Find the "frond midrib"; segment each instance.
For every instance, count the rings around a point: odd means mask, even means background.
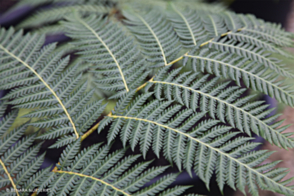
[[[292,143],[293,141],[283,135],[279,132],[274,129],[261,120],[257,118],[250,113],[241,108],[238,107],[225,101],[218,98],[214,96],[212,96],[199,90],[196,90],[192,88],[179,84],[167,82],[159,81],[155,81],[153,80],[148,82],[153,83],[159,83],[168,85],[177,86],[186,89],[190,90],[190,91],[198,93],[211,98],[227,105],[230,107],[232,107],[246,114],[252,118],[253,118],[264,125],[265,126],[269,128],[269,129],[282,137],[286,140]]]
[[[174,132],[184,136],[209,148],[216,151],[217,152],[222,155],[225,156],[234,161],[238,164],[244,167],[253,172],[258,176],[263,176],[261,177],[265,178],[270,181],[274,184],[276,184],[283,189],[287,189],[289,191],[294,193],[294,191],[290,188],[286,186],[284,186],[270,178],[266,176],[261,174],[253,168],[251,168],[247,165],[241,162],[237,159],[222,151],[207,144],[206,143],[191,136],[178,130],[167,126],[154,121],[149,120],[140,118],[125,116],[124,116],[111,115],[107,117],[114,118],[121,118],[125,119],[141,121],[154,124],[167,129],[174,131]]]
[[[144,19],[145,18],[142,18],[139,14],[135,14],[143,23],[148,29],[151,33],[155,39],[161,51],[165,66],[169,65],[167,64],[167,60],[165,54],[165,53],[159,39],[156,35],[155,33],[150,26]]]
[[[114,61],[117,67],[122,78],[122,80],[124,84],[126,91],[129,92],[129,89],[125,78],[121,68],[116,58],[110,49],[107,45],[94,29],[90,27],[87,23],[83,21],[80,17],[76,16],[76,19],[89,30],[90,30],[92,34],[93,32],[93,34],[103,45],[109,53]]]
[[[56,170],[52,171],[56,173],[66,174],[79,176],[85,178],[89,178],[93,180],[101,183],[109,187],[110,187],[116,191],[121,193],[127,196],[132,196],[124,191],[106,182],[105,181],[95,177],[79,173],[70,171]]]
[[[230,14],[227,12],[224,13],[228,16],[232,23],[233,27],[233,29],[236,29],[235,21],[233,19],[231,15],[232,14]]]
[[[271,86],[273,86],[288,96],[294,98],[293,95],[289,94],[290,93],[286,91],[282,88],[273,83],[271,83],[260,77],[259,76],[245,70],[239,68],[228,63],[227,63],[217,60],[205,57],[198,56],[194,55],[184,55],[187,57],[196,58],[204,60],[211,61],[221,64],[225,65],[234,69],[236,69],[240,71],[241,72],[245,72],[247,74],[257,78],[260,80],[261,80]]]
[[[237,49],[242,50],[246,52],[250,53],[257,56],[262,59],[268,62],[269,63],[276,65],[276,70],[277,69],[281,71],[281,73],[283,72],[287,72],[289,71],[285,70],[281,67],[277,66],[276,63],[275,63],[263,56],[258,53],[252,52],[252,51],[241,47],[237,47],[237,46],[224,43],[212,41],[210,42],[213,44],[225,46],[231,47]],[[290,73],[287,74],[291,75],[294,79],[294,74]]]
[[[16,194],[18,195],[16,196],[19,196],[18,190],[10,174],[7,169],[7,168],[1,159],[0,158],[0,163],[2,167],[7,175],[14,189]]]
[[[210,19],[212,23],[214,30],[215,36],[218,36],[218,33],[216,25],[214,20],[210,14],[208,16]]]
[[[278,41],[280,40],[272,35],[259,31],[253,30],[255,29],[249,29],[247,28],[242,30],[247,31],[249,32],[258,34],[262,35],[266,37],[269,37],[274,40]],[[278,37],[285,40],[282,41],[285,42],[287,41],[286,38],[282,37]]]
[[[231,33],[227,33],[234,36],[246,37],[246,38],[254,40],[256,43],[260,43],[262,45],[266,45],[267,47],[272,49],[272,50],[277,52],[285,56],[289,56],[288,54],[283,51],[279,49],[273,45],[260,39],[258,39],[255,37],[250,36],[245,34],[239,33],[229,32]],[[247,28],[242,28],[242,30],[246,29]],[[254,45],[256,45],[255,43]]]
[[[79,134],[78,133],[75,125],[69,113],[59,97],[57,95],[55,92],[43,78],[29,65],[17,56],[12,53],[0,44],[0,48],[5,52],[15,59],[21,63],[34,73],[39,79],[49,90],[57,100],[60,105],[64,111],[66,115],[73,127],[74,131],[75,134],[77,139],[79,138]]]
[[[177,9],[173,3],[171,3],[172,7],[180,16],[184,21],[191,35],[193,42],[196,47],[197,43],[194,36],[193,32],[189,23],[183,14]]]

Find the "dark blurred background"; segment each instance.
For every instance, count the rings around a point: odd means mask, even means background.
[[[223,2],[228,5],[234,11],[238,13],[250,13],[255,15],[259,18],[261,18],[267,21],[278,23],[281,23],[285,28],[287,15],[290,12],[292,0],[221,0],[221,2]],[[0,0],[0,13],[1,15],[17,2],[16,0]],[[23,19],[23,16],[19,16],[21,17],[17,19],[11,19],[10,21],[7,17],[5,21],[0,19],[0,24],[1,26],[5,26],[13,24],[18,22],[18,20]],[[220,0],[206,0],[209,2],[220,2]],[[26,15],[30,14],[31,10],[30,12],[25,14]]]

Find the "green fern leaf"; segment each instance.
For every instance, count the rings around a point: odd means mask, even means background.
[[[28,124],[25,124],[20,127],[9,132],[7,127],[2,125],[11,126],[12,122],[11,118],[16,118],[16,115],[9,115],[8,117],[4,117],[1,121],[0,128],[0,158],[0,194],[4,196],[5,195],[11,195],[11,194],[19,196],[20,195],[29,194],[17,191],[23,189],[29,190],[29,189],[33,190],[38,187],[43,180],[48,177],[48,169],[38,171],[44,159],[44,154],[38,157],[37,156],[41,145],[35,145],[34,147],[30,147],[33,143],[35,139],[35,135],[24,137],[23,136]],[[0,108],[3,109],[6,107],[1,103]]]
[[[243,16],[245,15],[239,15],[239,16],[243,22],[245,27],[242,31],[248,34],[254,35],[272,43],[281,46],[293,46],[293,40],[290,38],[293,37],[293,33],[287,32],[285,30],[281,29],[281,25],[277,25],[273,23],[267,23],[260,19],[258,19],[254,16],[253,15],[249,15]]]
[[[226,183],[233,188],[236,187],[243,191],[246,185],[252,190],[253,195],[257,195],[257,181],[260,188],[290,195],[294,193],[292,189],[279,181],[287,174],[282,169],[275,173],[273,167],[276,163],[272,164],[270,168],[265,165],[259,166],[271,153],[262,150],[247,153],[259,144],[248,142],[251,138],[236,137],[233,141],[229,141],[239,133],[229,131],[232,128],[219,125],[215,127],[215,122],[210,120],[200,123],[199,119],[201,119],[206,113],[195,113],[189,109],[182,109],[181,111],[182,106],[163,101],[159,102],[158,100],[150,101],[148,105],[143,105],[142,99],[147,99],[142,95],[129,105],[124,113],[118,113],[114,110],[112,114],[105,117],[103,125],[109,124],[112,121],[108,137],[108,142],[111,142],[119,133],[122,135],[128,131],[126,124],[133,124],[132,132],[128,134],[128,142],[140,141],[140,149],[145,157],[147,152],[152,146],[154,152],[159,156],[158,152],[163,151],[165,158],[171,162],[175,162],[180,170],[183,167],[191,173],[192,167],[196,173],[205,183],[209,188],[209,182],[213,172],[216,168],[217,181],[221,191]],[[132,110],[136,106],[141,105],[142,110]],[[105,127],[103,126],[98,126],[98,133]],[[199,125],[193,128],[195,124]],[[230,167],[226,166],[233,165]]]
[[[241,31],[242,32],[232,32],[227,35],[230,39],[233,39],[240,42],[244,42],[252,44],[259,47],[263,47],[265,49],[270,51],[279,53],[279,54],[289,58],[293,58],[293,54],[292,56],[291,54],[286,52],[279,47],[274,45],[271,43],[265,40],[261,39],[261,37],[257,37],[251,34],[248,34]]]
[[[99,147],[101,144],[94,145],[82,150],[79,154],[80,141],[76,141],[74,144],[67,146],[67,147],[62,154],[57,167],[59,169],[54,170],[54,180],[50,181],[49,186],[51,191],[49,195],[122,195],[130,196],[131,195],[158,195],[162,194],[171,195],[180,195],[190,187],[188,186],[180,186],[176,188],[166,189],[175,179],[177,175],[172,174],[163,177],[151,185],[143,189],[145,184],[159,175],[167,169],[167,167],[153,167],[148,169],[148,167],[151,162],[140,162],[134,165],[140,156],[125,156],[125,150],[119,150],[109,154],[110,146]]]
[[[67,28],[68,35],[77,40],[72,43],[82,51],[76,53],[81,55],[87,62],[94,64],[93,69],[98,69],[91,72],[97,75],[101,73],[104,77],[96,81],[103,90],[117,91],[121,94],[137,88],[147,76],[148,74],[144,65],[144,59],[140,58],[138,51],[131,40],[126,37],[123,32],[115,23],[104,20],[95,16],[87,18],[81,18],[76,14],[74,17],[70,18],[68,22],[64,22],[63,25]],[[108,35],[112,33],[110,37]]]
[[[193,109],[195,112],[198,107],[203,112],[209,112],[210,117],[220,120],[225,123],[229,123],[233,127],[235,127],[251,136],[251,131],[263,137],[271,143],[284,148],[294,148],[294,141],[288,137],[288,134],[282,133],[288,126],[277,128],[281,125],[282,121],[276,123],[272,125],[270,125],[279,115],[268,118],[265,117],[273,110],[265,110],[268,106],[263,104],[263,102],[250,102],[253,96],[248,96],[241,99],[238,99],[246,89],[242,89],[238,87],[229,87],[228,83],[218,84],[218,78],[215,78],[206,83],[209,74],[199,78],[197,73],[192,74],[188,72],[184,72],[183,74],[179,74],[181,68],[175,70],[168,75],[168,68],[163,68],[154,79],[150,81],[146,88],[146,92],[152,85],[155,85],[154,92],[157,99],[162,99],[162,91],[165,98],[171,101],[175,100],[189,108]]]
[[[62,53],[54,54],[55,44],[47,45],[41,51],[40,48],[44,42],[44,37],[35,34],[23,36],[21,31],[14,35],[12,28],[6,32],[3,28],[0,35],[0,50],[2,63],[0,67],[5,76],[0,83],[0,88],[5,89],[9,87],[17,87],[5,96],[4,99],[9,100],[8,104],[12,104],[19,108],[40,108],[25,116],[31,118],[36,117],[42,119],[30,124],[40,128],[54,127],[53,132],[51,131],[41,138],[51,139],[62,135],[66,133],[74,133],[77,139],[81,133],[84,133],[101,114],[105,107],[100,100],[87,105],[92,96],[93,90],[85,94],[86,84],[79,85],[80,75],[75,77],[76,70],[78,65],[73,66],[64,71],[70,58],[61,59]],[[18,45],[11,46],[17,42],[22,42]],[[7,72],[12,74],[6,77]]]
[[[280,65],[280,60],[271,56],[271,54],[260,47],[256,47],[247,43],[237,43],[237,42],[233,40],[229,40],[226,38],[224,38],[218,41],[212,41],[207,45],[211,48],[214,48],[221,51],[231,53],[235,53],[241,56],[246,57],[253,61],[256,61],[273,70],[283,76],[294,78],[294,74],[289,70],[283,67],[285,65],[281,64]]]
[[[202,16],[201,14],[201,18],[203,22],[203,24],[206,30],[209,34],[210,37],[212,38],[221,36],[222,34],[227,32],[227,29],[224,22],[223,18],[218,16],[219,15],[213,14],[206,14],[208,15],[203,14]]]
[[[123,14],[128,19],[123,22],[130,24],[127,26],[139,42],[144,54],[148,56],[147,60],[155,63],[154,67],[166,66],[172,64],[182,46],[178,44],[179,40],[175,33],[171,24],[163,17],[165,16],[155,9],[150,11],[146,14],[142,13],[133,13],[125,11]]]
[[[49,10],[41,10],[39,11],[34,15],[25,20],[18,25],[17,28],[24,28],[37,27],[41,25],[53,23],[62,19],[69,14],[70,14],[74,11],[78,12],[82,15],[87,15],[92,13],[97,14],[102,14],[110,12],[110,8],[102,5],[87,4],[85,5],[75,5],[63,7],[56,7]]]
[[[182,43],[185,47],[189,48],[193,47],[197,45],[197,41],[202,39],[202,38],[206,37],[205,32],[206,32],[201,22],[201,19],[199,15],[196,11],[190,9],[182,10],[175,5],[176,4],[171,4],[172,9],[169,14],[169,19],[172,23]]]
[[[226,52],[221,52],[205,48],[204,49],[196,50],[197,52],[194,53],[195,49],[189,54],[185,55],[185,64],[189,58],[192,58],[192,66],[194,71],[208,72],[217,76],[222,76],[225,78],[230,78],[235,81],[240,86],[241,78],[247,87],[251,87],[253,90],[257,90],[277,99],[278,101],[283,102],[289,105],[294,106],[294,97],[291,89],[289,90],[290,85],[283,85],[283,81],[278,81],[278,75],[273,72],[266,72],[267,70],[263,65],[255,62],[248,61],[248,59],[243,57],[237,56],[233,53],[229,54]]]

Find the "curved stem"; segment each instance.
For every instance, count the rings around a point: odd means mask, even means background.
[[[96,124],[88,131],[81,137],[81,141],[82,141],[86,138],[98,128],[100,122],[99,122]],[[185,57],[183,56],[187,56],[189,52],[189,51],[187,52],[183,55],[169,63],[164,66],[168,66],[173,64],[179,61]],[[136,91],[137,92],[142,89],[148,84],[146,83],[153,81],[153,80],[155,76],[153,76],[150,80],[146,82],[137,88]],[[211,39],[201,44],[200,47],[202,47],[208,44],[214,40],[214,38]],[[233,32],[231,31],[228,32],[221,35],[222,37],[227,35]],[[240,31],[244,29],[245,28],[241,28],[236,31]],[[110,112],[107,116],[111,115],[111,114]]]
[[[19,196],[19,194],[16,186],[12,178],[5,165],[0,158],[0,163],[8,177],[11,182],[12,185],[14,189],[16,194],[18,195],[16,196]]]

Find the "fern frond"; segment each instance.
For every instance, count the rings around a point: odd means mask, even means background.
[[[242,30],[243,31],[247,33],[252,34],[258,37],[260,37],[274,44],[281,46],[293,46],[293,41],[291,38],[294,34],[290,32],[287,32],[281,28],[281,25],[277,25],[273,23],[267,23],[260,19],[258,19],[254,16],[249,14],[245,16],[246,15],[240,15],[238,14],[240,18],[243,22],[245,27],[247,27]]]
[[[171,4],[172,10],[169,14],[169,19],[172,23],[175,30],[181,41],[184,46],[189,48],[197,45],[197,41],[207,36],[205,34],[206,32],[201,22],[201,19],[199,15],[196,11],[189,9],[182,10],[178,7],[176,7],[174,3]]]
[[[233,39],[239,42],[244,42],[252,44],[258,47],[262,47],[267,50],[274,52],[279,53],[279,54],[289,58],[293,58],[293,55],[283,50],[279,47],[265,40],[260,37],[255,36],[252,34],[248,34],[244,32],[240,31],[241,32],[229,32],[227,36],[231,39]]]
[[[88,62],[94,64],[93,69],[97,69],[92,72],[97,75],[101,74],[104,78],[97,80],[97,82],[103,90],[117,91],[122,94],[138,87],[147,76],[146,67],[137,49],[134,45],[132,40],[126,37],[125,33],[113,22],[108,22],[100,17],[93,16],[86,18],[82,18],[75,13],[74,17],[69,18],[67,22],[62,23],[67,29],[67,34],[72,38],[76,40],[72,43],[81,51],[77,53]]]
[[[190,54],[185,55],[184,64],[186,63],[189,58],[192,58],[192,66],[194,71],[208,72],[217,76],[221,76],[225,78],[230,78],[235,81],[240,86],[241,78],[246,86],[264,93],[276,99],[289,105],[294,106],[294,97],[291,90],[289,85],[284,85],[282,80],[278,81],[278,76],[276,73],[267,71],[266,67],[259,63],[249,61],[248,59],[243,57],[237,56],[233,53],[222,52],[211,50],[212,49],[203,48],[194,53],[192,50]]]
[[[136,38],[139,42],[144,54],[149,57],[147,60],[155,63],[154,67],[166,66],[171,64],[171,63],[176,57],[182,46],[178,44],[179,40],[172,26],[166,18],[158,10],[154,9],[146,13],[138,13],[124,12],[124,16],[128,19],[123,22],[130,25],[127,26],[133,34],[134,33]]]
[[[18,111],[17,110],[13,110],[15,111],[11,112],[7,115],[2,118],[4,119],[1,119],[0,124],[0,134],[3,135],[5,131],[9,129],[17,116]],[[6,106],[5,108],[2,104],[1,108],[2,107],[1,109],[5,110]],[[4,114],[4,111],[2,115],[1,113],[1,118]]]
[[[61,25],[59,24],[55,24],[57,25],[53,25],[43,26],[39,28],[32,30],[32,32],[40,34],[51,35],[64,33],[65,32],[65,28]]]
[[[205,28],[208,33],[210,38],[213,38],[218,37],[227,32],[228,31],[224,21],[222,17],[218,17],[220,16],[216,14],[202,14],[201,17],[203,24]]]
[[[198,108],[203,112],[208,112],[213,119],[217,119],[225,123],[229,123],[232,127],[236,127],[241,131],[246,133],[251,137],[251,131],[263,137],[271,143],[284,148],[294,148],[294,141],[290,138],[288,134],[282,133],[289,126],[284,126],[282,129],[277,127],[283,122],[281,121],[273,125],[269,125],[278,117],[265,118],[273,110],[265,110],[268,106],[263,104],[263,102],[250,102],[250,99],[254,96],[249,96],[239,99],[239,97],[243,94],[245,89],[242,89],[238,87],[229,87],[229,83],[218,84],[218,78],[214,78],[210,82],[206,82],[209,76],[209,74],[199,78],[197,73],[192,74],[188,72],[184,72],[183,74],[179,74],[181,68],[175,70],[169,74],[167,68],[161,70],[153,80],[149,81],[149,83],[146,87],[146,91],[153,85],[155,85],[154,92],[157,99],[162,99],[162,91],[165,98],[171,101],[174,100],[184,105],[188,108],[192,108],[194,112]]]
[[[245,26],[244,25],[242,21],[239,17],[240,15],[234,13],[232,12],[226,11],[221,14],[222,19],[223,17],[224,19],[224,21],[227,27],[230,31],[236,31],[240,29],[244,29]]]
[[[279,181],[288,173],[281,170],[274,174],[273,166],[277,163],[272,164],[268,167],[265,165],[259,166],[271,153],[264,151],[256,151],[247,153],[259,144],[248,142],[251,138],[238,137],[231,141],[229,141],[239,133],[231,132],[229,127],[218,125],[218,121],[212,120],[204,121],[200,124],[200,120],[206,113],[195,113],[190,109],[181,109],[182,106],[174,104],[170,101],[165,101],[159,102],[158,100],[150,101],[148,105],[143,105],[146,98],[143,94],[127,107],[125,112],[118,114],[115,110],[103,120],[98,128],[99,133],[103,129],[106,124],[112,123],[108,135],[108,142],[110,142],[120,133],[121,137],[125,134],[132,147],[140,141],[140,149],[144,156],[151,147],[158,157],[159,153],[162,149],[165,157],[171,162],[175,162],[179,169],[183,167],[188,170],[190,174],[193,167],[196,173],[205,183],[209,188],[209,182],[213,172],[216,168],[217,181],[221,191],[226,183],[234,189],[236,185],[242,192],[247,184],[252,192],[255,196],[257,192],[257,183],[260,188],[290,195],[294,193],[292,189]],[[128,127],[133,127],[130,132]],[[194,127],[195,123],[199,125]],[[139,106],[142,109],[138,110]]]
[[[41,10],[39,11],[35,14],[22,22],[16,27],[19,28],[25,28],[36,27],[49,23],[53,23],[58,21],[62,19],[72,13],[73,11],[78,12],[82,15],[97,14],[101,14],[101,15],[109,12],[111,8],[100,5],[91,4],[87,5],[75,5],[63,7],[58,7],[52,8],[48,10]]]
[[[7,102],[16,106],[13,107],[22,108],[40,108],[25,116],[31,118],[36,117],[42,119],[30,124],[40,128],[54,127],[55,132],[46,136],[47,139],[51,139],[56,136],[60,136],[66,132],[74,133],[77,139],[81,133],[86,132],[89,127],[101,114],[105,107],[101,105],[101,101],[95,102],[89,105],[86,104],[91,98],[93,92],[85,93],[86,84],[78,85],[81,75],[75,77],[77,65],[71,67],[64,71],[70,58],[66,57],[61,60],[62,52],[54,54],[55,44],[48,45],[40,49],[44,42],[44,37],[40,36],[36,34],[23,36],[21,31],[14,35],[12,28],[6,32],[3,28],[0,35],[0,51],[1,55],[0,59],[2,62],[0,69],[5,73],[12,73],[10,76],[6,75],[0,83],[0,88],[5,89],[8,87],[17,87],[5,96],[4,99],[12,101]],[[20,43],[13,45],[13,43]]]
[[[49,184],[50,190],[50,195],[62,195],[66,194],[73,195],[125,195],[159,195],[161,192],[173,195],[181,195],[189,186],[180,186],[174,189],[166,189],[175,179],[177,175],[172,174],[163,177],[159,180],[146,188],[142,189],[146,183],[158,176],[168,168],[166,167],[159,167],[147,168],[151,162],[143,162],[135,163],[140,156],[125,156],[125,150],[119,150],[109,154],[110,146],[99,147],[101,144],[94,145],[80,151],[80,141],[77,141],[73,144],[68,146],[63,152],[59,161],[60,163],[54,171],[54,181],[52,180]]]
[[[236,41],[232,40],[228,40],[227,38],[224,38],[218,41],[212,41],[207,45],[211,48],[214,48],[221,51],[231,53],[235,53],[239,55],[250,59],[251,60],[256,61],[273,70],[283,76],[294,78],[294,74],[289,70],[283,67],[285,65],[281,64],[280,65],[280,60],[271,56],[271,53],[266,51],[264,48],[255,46],[247,43],[241,43],[243,42],[237,43]]]
[[[49,170],[47,169],[38,171],[44,159],[44,154],[38,157],[37,156],[41,145],[36,145],[33,147],[31,147],[35,139],[35,135],[24,137],[23,136],[28,124],[23,125],[20,127],[9,132],[7,127],[1,125],[6,125],[10,126],[13,122],[10,118],[16,119],[16,116],[11,116],[5,117],[1,120],[0,129],[0,183],[0,194],[4,196],[5,195],[11,195],[11,192],[18,196],[23,195],[22,193],[18,191],[24,188],[27,190],[37,188],[44,179],[47,178]],[[1,109],[5,106],[0,105]]]

